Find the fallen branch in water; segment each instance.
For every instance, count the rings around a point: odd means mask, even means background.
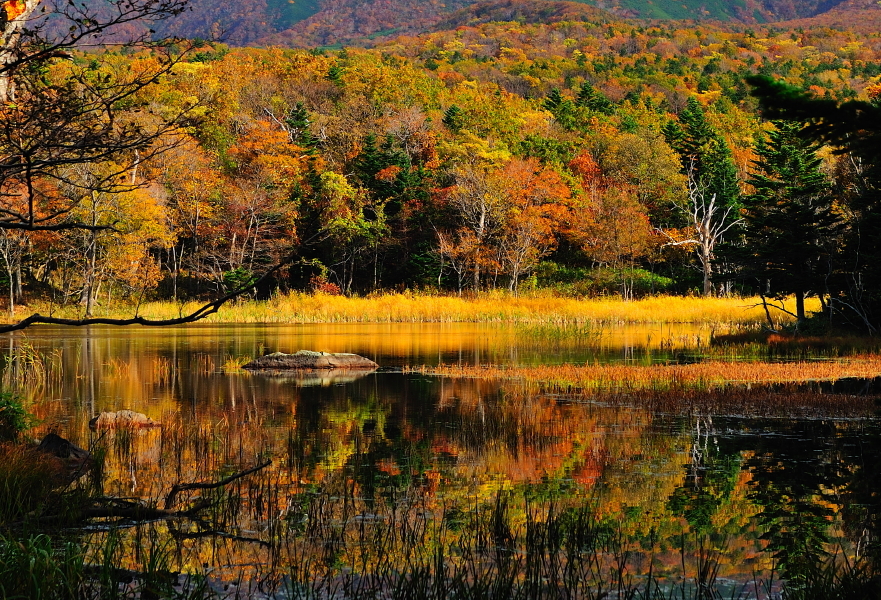
[[[214,502],[204,498],[185,510],[173,510],[176,497],[181,492],[191,490],[214,489],[222,487],[271,465],[272,461],[268,460],[253,467],[236,473],[216,482],[201,482],[174,484],[166,497],[164,508],[159,508],[131,499],[107,497],[89,499],[83,506],[76,508],[69,507],[61,512],[53,514],[31,515],[24,521],[10,524],[10,526],[67,524],[84,522],[96,519],[112,518],[138,522],[165,519],[194,519],[198,513],[212,506]]]
[[[171,489],[165,500],[165,509],[167,510],[172,507],[178,493],[184,491],[200,489],[215,489],[226,485],[240,478],[253,473],[271,465],[272,461],[267,459],[267,461],[249,469],[231,475],[218,482],[204,483],[194,482],[196,483],[175,484]]]

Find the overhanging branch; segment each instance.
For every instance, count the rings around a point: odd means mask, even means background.
[[[286,265],[288,261],[283,261],[274,266],[252,283],[237,289],[213,301],[203,305],[190,314],[171,319],[149,319],[139,316],[123,319],[108,318],[102,317],[79,319],[70,319],[34,314],[16,323],[0,327],[0,333],[6,333],[25,329],[34,325],[41,324],[73,326],[77,327],[93,325],[102,325],[123,326],[138,325],[150,327],[170,326],[191,323],[201,320],[216,312],[226,303],[250,291]]]

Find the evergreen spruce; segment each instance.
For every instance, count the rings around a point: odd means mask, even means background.
[[[580,89],[575,102],[577,106],[586,108],[592,111],[610,115],[615,112],[615,105],[607,97],[597,90],[589,83],[585,82]]]
[[[703,108],[695,98],[690,98],[685,109],[680,113],[678,123],[669,123],[661,129],[667,142],[680,156],[683,167],[683,173],[694,178],[697,185],[707,197],[716,196],[716,202],[722,206],[737,206],[739,201],[739,188],[737,170],[732,158],[731,151],[724,139],[708,121]]]
[[[303,102],[298,102],[293,109],[292,108],[284,121],[287,127],[290,138],[292,142],[307,150],[309,154],[314,154],[317,148],[318,142],[312,134],[309,129],[311,122]]]
[[[853,100],[841,103],[828,98],[818,98],[803,90],[763,75],[746,77],[760,103],[763,114],[766,118],[791,120],[802,126],[800,138],[831,146],[839,154],[849,156],[848,164],[855,165],[857,175],[847,189],[840,190],[849,218],[848,229],[838,253],[840,262],[847,267],[832,281],[830,288],[830,307],[836,317],[849,324],[874,333],[881,331],[881,150],[881,102]]]
[[[448,129],[454,133],[459,133],[464,126],[464,113],[457,105],[451,105],[444,113],[442,120],[442,122]]]
[[[791,122],[778,121],[767,139],[760,141],[756,150],[758,157],[750,182],[755,192],[742,197],[743,245],[727,251],[729,257],[740,265],[742,278],[757,280],[762,292],[779,297],[795,294],[799,321],[805,319],[804,298],[810,292],[821,293],[825,291],[827,278],[832,275],[835,250],[842,226],[841,218],[834,210],[831,184],[820,169],[821,161],[816,154],[818,146],[799,137],[801,126]]]
[[[568,130],[573,130],[576,124],[575,110],[576,106],[571,100],[564,97],[558,88],[554,88],[545,99],[543,103],[543,107],[554,115],[557,122],[564,128]]]

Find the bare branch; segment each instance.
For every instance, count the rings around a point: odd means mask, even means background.
[[[215,313],[226,303],[250,291],[266,280],[273,274],[286,265],[287,260],[277,264],[267,271],[258,279],[251,284],[238,289],[202,306],[190,314],[172,319],[148,319],[138,316],[125,319],[103,318],[68,319],[34,314],[17,323],[0,326],[0,333],[4,333],[21,330],[38,324],[62,325],[79,327],[93,325],[106,325],[121,326],[138,325],[152,327],[177,325],[195,322],[205,318]]]
[[[265,468],[271,464],[272,460],[268,460],[251,468],[234,474],[217,482],[203,483],[195,482],[197,483],[178,484],[174,485],[165,499],[165,510],[170,509],[174,504],[177,494],[183,491],[202,489],[215,489],[226,485],[238,479]]]

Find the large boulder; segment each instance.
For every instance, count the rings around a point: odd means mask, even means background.
[[[161,426],[161,423],[157,422],[143,414],[129,410],[122,410],[114,412],[103,412],[89,421],[89,427],[93,429],[112,428],[131,428],[129,429],[156,427]]]
[[[278,352],[260,357],[246,364],[242,368],[250,370],[269,370],[273,371],[311,369],[375,370],[379,365],[372,360],[356,354],[342,353],[330,353],[301,350],[293,354],[287,354]]]

